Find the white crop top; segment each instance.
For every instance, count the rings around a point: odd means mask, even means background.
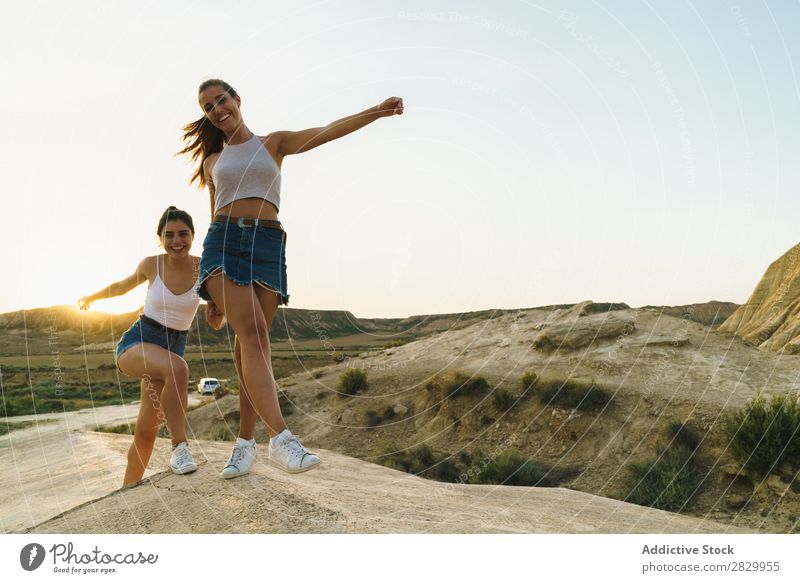
[[[258,136],[254,135],[246,142],[234,145],[225,144],[212,170],[211,175],[215,190],[215,212],[236,200],[248,198],[260,198],[271,202],[278,210],[280,205],[280,189],[281,179],[280,170],[271,155],[266,149]]]
[[[156,277],[147,290],[144,307],[144,315],[169,328],[176,330],[184,331],[190,328],[200,302],[200,298],[195,288],[197,282],[187,291],[179,295],[175,294],[167,288],[160,276],[159,269],[160,257],[156,257]]]

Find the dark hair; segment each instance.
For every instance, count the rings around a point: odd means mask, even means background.
[[[224,132],[213,125],[205,114],[201,118],[184,126],[182,140],[188,144],[177,154],[188,154],[193,162],[200,159],[197,167],[191,177],[189,183],[198,182],[201,189],[207,185],[203,171],[203,164],[210,155],[221,151],[226,140]],[[220,86],[232,99],[238,97],[237,92],[225,81],[218,79],[209,79],[200,84],[198,94],[213,86]]]
[[[161,238],[166,223],[173,220],[182,220],[189,228],[194,236],[195,232],[193,221],[190,215],[185,211],[177,209],[175,206],[169,206],[164,212],[159,220],[157,228],[157,235]]]

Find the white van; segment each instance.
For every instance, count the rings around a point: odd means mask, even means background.
[[[198,394],[199,393],[204,395],[213,394],[220,388],[220,383],[218,379],[214,378],[201,378],[197,385]]]

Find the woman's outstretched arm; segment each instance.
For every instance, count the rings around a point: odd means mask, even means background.
[[[340,138],[357,130],[380,118],[395,115],[403,114],[403,102],[401,97],[392,97],[387,99],[380,104],[356,114],[339,119],[323,127],[310,128],[302,131],[279,131],[271,134],[270,138],[278,140],[278,150],[281,156],[297,154],[308,151],[330,141]]]
[[[106,287],[92,294],[79,298],[78,303],[80,309],[84,310],[88,309],[93,302],[97,300],[124,295],[142,283],[147,280],[147,268],[151,259],[146,257],[137,267],[135,272],[129,276]]]

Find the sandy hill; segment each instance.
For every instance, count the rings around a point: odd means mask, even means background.
[[[720,327],[720,331],[734,333],[749,343],[761,348],[786,354],[797,354],[800,350],[800,245],[799,243],[770,265],[746,303],[737,309]]]
[[[631,487],[630,464],[655,458],[669,441],[673,424],[685,424],[698,438],[705,483],[691,514],[773,532],[788,532],[796,528],[800,504],[800,482],[790,469],[766,483],[754,483],[740,476],[722,429],[725,414],[737,409],[757,395],[786,394],[794,389],[798,360],[753,348],[735,337],[687,319],[666,315],[658,308],[596,310],[590,302],[565,308],[519,310],[383,351],[366,353],[345,362],[290,375],[279,382],[288,423],[307,443],[370,461],[386,463],[388,454],[425,444],[442,457],[456,461],[462,454],[513,449],[550,469],[556,485],[624,501]],[[544,377],[571,378],[595,383],[613,394],[613,404],[595,412],[545,404],[530,395],[522,395],[520,380],[524,371],[534,371]],[[187,419],[195,437],[206,439],[233,439],[238,429],[238,397],[230,395],[190,412]],[[492,389],[484,393],[441,400],[427,388],[437,374],[455,370],[486,378]],[[356,395],[343,397],[335,390],[340,377],[349,368],[366,370],[370,388]],[[493,394],[502,387],[518,399],[510,410],[501,413],[493,404]],[[262,426],[255,435],[262,444],[267,438]]]

